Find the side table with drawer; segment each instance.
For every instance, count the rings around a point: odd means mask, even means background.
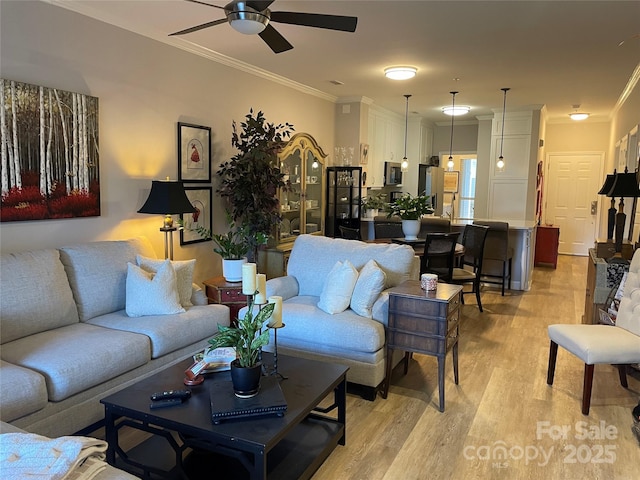
[[[227,282],[223,276],[219,276],[204,281],[205,293],[210,304],[222,304],[230,307],[230,320],[232,325],[236,325],[239,310],[247,305],[247,297],[242,292],[242,282]]]
[[[389,291],[389,308],[387,334],[386,373],[382,394],[383,398],[387,398],[392,368],[392,354],[394,349],[405,350],[405,374],[407,373],[408,361],[410,352],[420,353],[437,357],[438,365],[439,409],[442,413],[445,407],[444,390],[444,381],[445,359],[448,351],[452,349],[453,357],[454,379],[458,385],[458,345],[461,295],[462,287],[458,285],[439,283],[436,291],[426,291],[421,289],[420,282],[415,280],[408,280]]]

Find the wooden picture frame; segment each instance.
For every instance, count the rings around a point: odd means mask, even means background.
[[[360,146],[360,162],[359,160],[360,165],[366,165],[368,164],[369,152],[369,144],[361,143]]]
[[[178,123],[178,180],[185,182],[200,183],[211,183],[211,128],[209,127],[179,122]]]
[[[180,230],[180,246],[209,241],[211,239],[204,239],[196,232],[189,230],[199,226],[211,231],[212,227],[212,186],[199,186],[197,187],[185,187],[185,192],[190,202],[198,211],[195,213],[179,214],[185,228]]]
[[[444,171],[444,180],[443,182],[444,186],[444,193],[458,193],[459,175],[459,171]]]

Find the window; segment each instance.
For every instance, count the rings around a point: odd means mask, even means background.
[[[466,218],[470,219],[474,218],[474,207],[476,184],[476,180],[477,158],[463,158],[461,161],[461,183],[458,203],[459,201],[459,212],[458,216],[461,218]]]

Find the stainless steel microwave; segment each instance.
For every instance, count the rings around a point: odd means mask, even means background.
[[[401,164],[396,162],[385,162],[384,177],[384,186],[402,185],[402,173]]]

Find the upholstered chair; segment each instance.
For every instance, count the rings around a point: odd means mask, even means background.
[[[474,224],[467,224],[464,229],[462,243],[465,249],[460,268],[454,268],[451,283],[460,285],[471,284],[472,291],[462,291],[462,303],[464,303],[464,295],[468,293],[475,293],[479,310],[483,311],[480,294],[480,282],[485,244],[487,233],[490,227]]]
[[[584,370],[582,404],[582,414],[589,415],[594,368],[595,364],[610,364],[617,365],[621,384],[624,388],[628,387],[626,375],[627,365],[640,363],[640,249],[635,252],[625,284],[617,315],[615,326],[595,324],[556,324],[548,326],[548,333],[550,340],[550,347],[547,380],[548,385],[553,385],[558,346],[561,346],[584,362]]]
[[[501,293],[503,297],[505,293],[505,286],[511,290],[511,276],[512,268],[513,248],[508,246],[508,236],[509,226],[508,222],[484,221],[474,221],[474,224],[488,226],[489,228],[485,245],[483,262],[481,283],[496,284],[501,286]]]

